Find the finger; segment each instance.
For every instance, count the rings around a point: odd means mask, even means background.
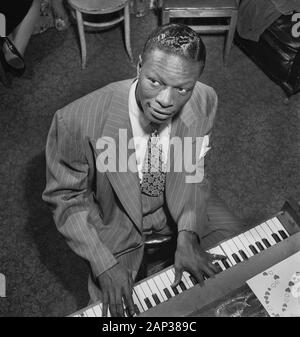
[[[122,317],[126,316],[124,314],[124,307],[122,299],[121,302],[118,302],[116,303],[117,317]]]
[[[204,278],[202,272],[194,272],[193,275],[195,279],[196,279],[200,286],[203,286],[204,284]]]
[[[117,311],[116,300],[116,296],[114,292],[110,292],[109,295],[109,309],[112,317],[117,317]]]
[[[222,260],[227,259],[227,256],[219,254],[210,254],[211,259],[214,260]]]
[[[124,308],[122,296],[122,292],[120,291],[116,293],[116,306],[117,316],[120,317],[124,317]]]
[[[173,285],[172,283],[171,287],[176,287],[179,283],[180,282],[182,277],[183,271],[181,268],[176,268],[175,266],[175,275]]]
[[[132,293],[134,285],[134,281],[131,272],[129,275],[129,285],[131,293]]]
[[[127,309],[130,316],[133,316],[135,313],[134,304],[132,296],[132,291],[133,290],[129,289],[125,292],[124,297],[124,301]]]
[[[103,317],[107,317],[108,305],[108,297],[107,293],[104,293],[103,296],[103,300],[102,305],[103,303],[102,315]]]
[[[215,274],[214,270],[211,269],[209,264],[211,263],[209,262],[208,261],[207,265],[203,265],[202,270],[206,275],[208,277],[214,277],[215,275]]]
[[[217,265],[211,262],[208,262],[208,265],[210,269],[215,273],[213,274],[218,274],[220,270]]]

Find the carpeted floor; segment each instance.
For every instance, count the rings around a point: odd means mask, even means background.
[[[76,30],[72,27],[63,33],[53,29],[32,37],[26,55],[28,70],[23,78],[13,78],[13,88],[5,89],[0,83],[0,196],[0,272],[6,276],[7,296],[0,299],[0,316],[65,316],[86,305],[88,300],[87,287],[88,267],[82,260],[71,252],[54,226],[51,215],[41,198],[45,183],[45,166],[44,151],[47,134],[54,112],[70,102],[110,82],[135,76],[135,67],[129,63],[122,40],[122,31],[120,27],[97,33],[88,33],[87,38],[88,61],[86,70],[81,71],[80,56]],[[234,45],[227,69],[222,64],[223,36],[205,36],[204,40],[207,47],[208,61],[201,81],[216,88],[219,98],[218,117],[216,121],[214,150],[210,153],[207,163],[214,187],[233,212],[249,224],[261,221],[280,209],[286,197],[291,196],[300,200],[300,172],[299,168],[300,152],[300,95],[293,96],[288,104],[283,103],[285,97],[281,89],[268,78]],[[147,35],[158,23],[154,15],[142,18],[132,17],[132,46],[136,61]]]

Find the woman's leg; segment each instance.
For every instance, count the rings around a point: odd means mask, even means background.
[[[17,49],[22,56],[23,56],[33,31],[36,23],[39,18],[40,14],[40,0],[33,0],[31,7],[22,21],[9,36]],[[6,61],[12,66],[16,68],[21,68],[24,66],[23,62],[4,45],[4,53]]]

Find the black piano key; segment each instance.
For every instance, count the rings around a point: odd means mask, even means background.
[[[153,294],[152,297],[155,302],[157,305],[161,303],[161,302],[158,297],[157,294]]]
[[[248,260],[248,258],[244,251],[243,250],[239,250],[240,255],[242,256],[243,260]]]
[[[276,233],[272,233],[272,236],[276,242],[277,243],[281,241],[281,240],[277,234]]]
[[[149,299],[147,297],[144,299],[144,303],[145,302],[147,307],[149,308],[147,309],[151,309],[153,307]]]
[[[264,248],[261,243],[257,241],[258,242],[255,242],[257,247],[258,247],[261,252],[262,250],[263,252]]]
[[[187,290],[187,289],[184,283],[183,282],[182,280],[181,282],[180,280],[179,285],[182,290],[183,291]]]
[[[179,292],[176,287],[172,287],[172,289],[176,296],[177,294],[178,296]]]
[[[254,246],[252,245],[249,246],[249,247],[253,253],[254,254],[258,254],[258,252]]]
[[[263,238],[262,240],[267,247],[267,248],[271,247],[271,245],[267,239]]]
[[[196,279],[191,275],[189,276],[193,284],[196,285],[198,283]]]
[[[218,262],[214,262],[214,264],[217,268],[218,269],[218,273],[223,271],[223,270]]]
[[[288,237],[284,231],[283,230],[279,230],[279,233],[283,239],[286,239]]]
[[[222,262],[227,270],[228,268],[229,270],[230,266],[226,260],[224,260],[226,259],[222,260]]]
[[[238,254],[233,253],[235,254],[232,254],[232,256],[237,263],[241,262],[240,258],[236,255]]]
[[[163,289],[163,290],[168,299],[172,298],[172,296],[168,289],[166,288]]]

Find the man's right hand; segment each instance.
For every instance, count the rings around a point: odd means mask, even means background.
[[[119,264],[117,264],[110,269],[106,271],[96,278],[103,295],[103,316],[107,316],[107,311],[109,307],[110,312],[113,317],[120,317],[124,316],[124,303],[130,315],[133,316],[135,312],[134,309],[134,305],[132,297],[133,281],[131,273]]]

